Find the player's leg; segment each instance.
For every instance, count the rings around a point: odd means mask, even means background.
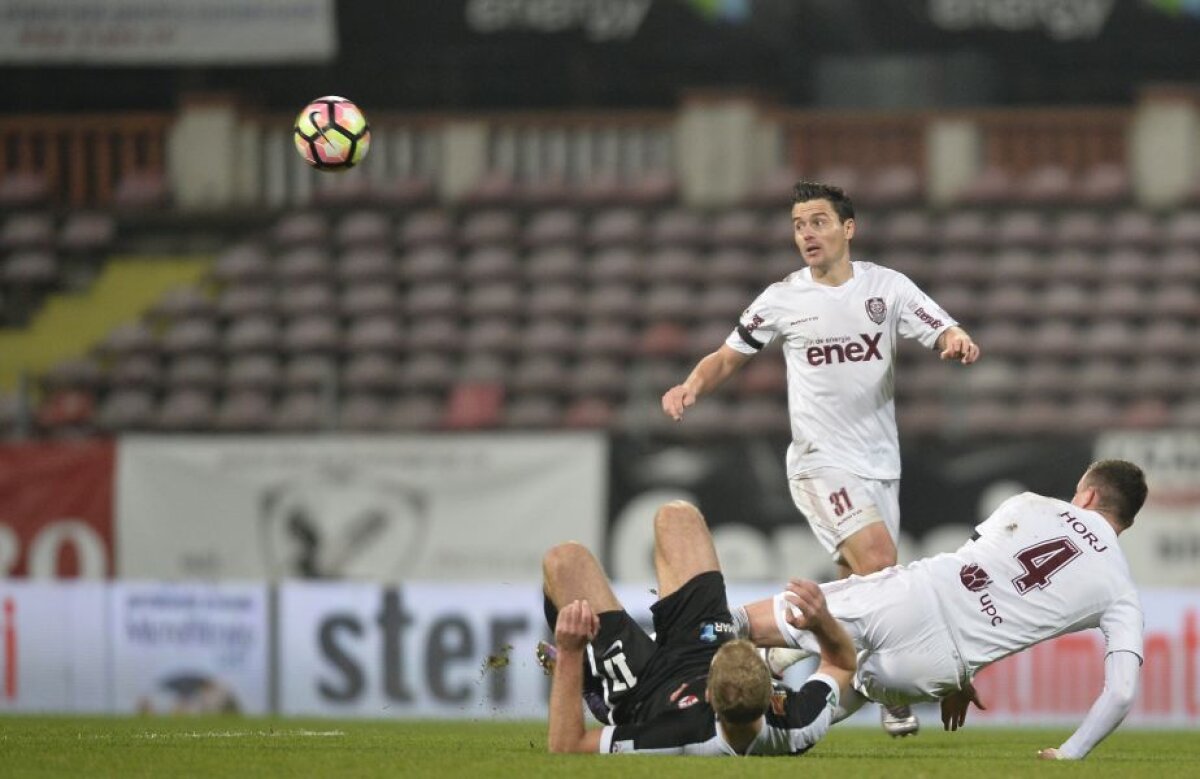
[[[810,475],[789,480],[789,487],[795,505],[808,522],[818,540],[838,565],[843,577],[852,573],[865,575],[895,564],[897,559],[896,544],[899,529],[898,488],[896,482],[864,479],[836,468],[823,468]]]
[[[587,600],[595,613],[600,614],[606,611],[622,610],[622,606],[613,591],[608,578],[598,560],[586,547],[576,542],[566,542],[552,547],[543,558],[543,587],[546,597],[555,609],[555,615],[558,609],[575,600]]]
[[[668,597],[697,575],[708,572],[719,571],[719,563],[710,532],[702,515],[696,507],[684,501],[671,501],[661,506],[654,518],[655,542],[655,565],[658,582],[658,595],[660,600]]]

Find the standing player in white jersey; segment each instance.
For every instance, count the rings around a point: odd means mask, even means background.
[[[941,358],[974,363],[980,349],[948,314],[903,274],[871,263],[851,260],[850,245],[856,229],[852,202],[839,187],[801,181],[795,188],[792,215],[795,242],[806,266],[767,288],[744,312],[739,323],[722,346],[699,361],[685,381],[667,391],[662,398],[663,411],[677,421],[702,396],[713,391],[776,337],[782,337],[788,380],[788,401],[792,440],[787,453],[787,471],[792,499],[844,576],[876,572],[897,563],[900,457],[894,405],[895,356],[899,337],[917,339],[922,345],[940,350]],[[895,737],[917,732],[917,718],[904,706],[881,712],[885,729]]]
[[[829,611],[843,623],[860,651],[854,693],[847,693],[836,719],[846,716],[868,699],[890,704],[940,700],[945,729],[955,730],[964,723],[970,702],[981,706],[971,681],[976,673],[993,662],[1063,634],[1099,627],[1105,640],[1105,686],[1081,725],[1063,745],[1039,752],[1045,759],[1080,759],[1122,722],[1135,699],[1143,654],[1143,616],[1138,594],[1116,537],[1129,528],[1148,495],[1143,470],[1128,461],[1106,460],[1093,463],[1081,478],[1070,502],[1026,492],[1009,499],[976,528],[976,537],[957,550],[863,577],[856,576],[824,585]],[[761,645],[794,647],[812,653],[813,640],[786,619],[791,609],[779,596],[733,610],[736,623],[749,626],[750,638]]]

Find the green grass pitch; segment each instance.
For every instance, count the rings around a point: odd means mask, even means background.
[[[545,725],[538,722],[439,722],[226,718],[105,718],[0,716],[0,775],[7,777],[145,777],[219,776],[226,777],[436,777],[440,779],[548,776],[666,779],[714,775],[748,777],[972,777],[1167,777],[1200,775],[1200,733],[1118,730],[1082,763],[1042,763],[1033,759],[1038,748],[1061,743],[1067,730],[968,729],[951,734],[927,727],[919,736],[893,741],[878,730],[865,728],[836,729],[805,757],[757,759],[612,756],[552,756],[545,753]]]

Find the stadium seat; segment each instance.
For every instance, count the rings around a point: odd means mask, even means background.
[[[273,315],[263,314],[248,314],[231,321],[223,331],[223,349],[227,355],[236,355],[250,353],[273,353],[281,348],[282,340],[278,321]]]
[[[82,389],[94,392],[101,388],[106,382],[107,378],[96,356],[89,355],[81,357],[71,358],[57,362],[40,375],[40,384],[45,389]]]
[[[453,358],[448,355],[439,353],[423,353],[414,355],[401,365],[400,384],[406,391],[441,395],[447,391],[458,374]]]
[[[515,251],[508,246],[488,245],[477,247],[464,256],[460,265],[459,273],[462,280],[471,285],[482,285],[492,283],[519,281],[521,275],[520,268]]]
[[[709,284],[731,285],[741,288],[754,286],[759,282],[760,270],[757,257],[748,250],[743,248],[724,247],[713,251],[703,264],[700,279]]]
[[[1048,318],[1034,326],[1030,335],[1027,347],[1035,356],[1077,357],[1083,334],[1082,329],[1068,320]]]
[[[991,280],[993,270],[983,254],[978,249],[959,248],[948,249],[939,254],[932,266],[932,279],[940,283],[950,283],[956,285],[981,285]]]
[[[355,354],[348,358],[341,375],[341,385],[348,393],[394,393],[400,386],[400,369],[397,360],[391,355],[376,352],[372,353]]]
[[[707,239],[707,232],[704,220],[698,211],[682,208],[673,208],[661,212],[651,218],[648,230],[647,243],[653,247],[686,247],[695,248],[705,243]]]
[[[1041,204],[1061,204],[1070,202],[1077,198],[1075,178],[1066,167],[1056,164],[1046,164],[1035,167],[1020,177],[1010,197],[1019,199],[1023,201]]]
[[[732,423],[736,429],[750,435],[775,435],[787,430],[790,425],[786,401],[777,397],[755,396],[738,401],[731,409],[733,416]]]
[[[356,318],[350,321],[345,336],[345,346],[350,353],[362,353],[366,352],[393,355],[403,352],[407,345],[405,334],[394,316],[384,313]]]
[[[644,279],[651,284],[679,282],[692,282],[703,275],[703,256],[692,249],[676,246],[667,246],[652,251],[644,257],[645,274]]]
[[[524,357],[517,362],[509,375],[508,384],[512,391],[518,395],[529,394],[566,394],[571,373],[567,362],[561,358],[545,354],[532,354]]]
[[[396,431],[431,430],[437,427],[443,414],[442,406],[434,397],[426,395],[417,395],[396,399],[385,409],[381,424],[383,429]]]
[[[687,346],[685,354],[687,359],[696,361],[719,348],[725,341],[737,323],[737,317],[729,318],[709,319],[687,329]]]
[[[285,389],[293,393],[303,394],[331,389],[337,380],[338,374],[337,362],[332,356],[315,354],[297,354],[287,360],[284,371],[283,382]]]
[[[1002,282],[976,297],[977,305],[969,308],[955,307],[936,295],[935,299],[952,313],[970,311],[976,316],[982,315],[988,319],[1010,319],[1028,322],[1038,319],[1042,312],[1033,292],[1027,284]],[[973,293],[967,291],[966,295],[969,299]],[[960,302],[969,302],[960,298]]]
[[[271,428],[279,432],[312,432],[327,427],[330,415],[327,404],[319,393],[306,391],[285,394],[279,403],[275,405],[273,416],[270,423]]]
[[[243,389],[232,392],[226,396],[217,409],[213,423],[216,430],[231,432],[252,432],[265,431],[273,426],[275,411],[273,400],[269,394],[258,390]]]
[[[552,246],[573,246],[579,242],[582,234],[582,221],[578,211],[566,208],[551,208],[534,213],[529,219],[522,234],[522,241],[525,246],[535,249]]]
[[[1158,279],[1160,263],[1145,250],[1129,247],[1115,249],[1103,257],[1101,274],[1106,284],[1126,286],[1151,283]]]
[[[1027,353],[1029,334],[1029,328],[1015,322],[1003,320],[989,320],[980,326],[973,336],[987,351],[987,355],[1008,356],[1018,356]]]
[[[930,246],[935,235],[934,224],[927,210],[906,209],[893,212],[877,222],[873,230],[876,234],[880,244],[891,249],[924,249]]]
[[[658,321],[649,325],[642,331],[641,336],[636,345],[636,351],[639,356],[647,358],[655,358],[676,359],[691,356],[688,330],[678,322]]]
[[[164,332],[159,341],[162,351],[169,355],[180,355],[190,353],[213,353],[220,347],[220,336],[214,319],[207,317],[193,317],[175,323]]]
[[[166,177],[161,171],[143,170],[127,172],[118,178],[112,194],[112,207],[118,211],[135,212],[150,210],[163,207],[170,203],[171,193]]]
[[[1070,404],[1064,401],[1048,398],[1032,398],[1018,406],[1008,428],[1015,435],[1059,435],[1078,432],[1070,418]]]
[[[600,397],[616,400],[626,396],[629,374],[627,366],[623,361],[609,357],[591,355],[583,358],[575,368],[569,372],[566,388],[572,397]]]
[[[406,336],[407,346],[410,352],[435,352],[456,354],[463,349],[461,323],[453,319],[440,316],[436,318],[424,317],[411,320]]]
[[[330,282],[333,278],[333,263],[329,253],[325,249],[312,246],[300,246],[283,252],[274,259],[274,276],[280,284],[293,285],[315,282]]]
[[[1200,398],[1193,398],[1184,401],[1173,408],[1170,421],[1172,425],[1185,430],[1195,431],[1200,430]]]
[[[754,359],[740,371],[740,375],[735,380],[736,384],[735,389],[740,396],[747,398],[762,396],[777,399],[787,399],[787,383],[786,366],[783,360],[768,357],[764,359]],[[708,351],[714,350],[720,344],[714,344]]]
[[[354,211],[341,218],[334,231],[334,239],[337,244],[343,247],[368,246],[386,246],[392,244],[392,221],[384,214],[373,211]]]
[[[111,246],[116,239],[117,231],[116,221],[111,214],[100,212],[74,211],[67,215],[58,235],[58,247],[67,253],[98,252]]]
[[[50,251],[36,250],[21,250],[11,253],[4,261],[0,273],[0,281],[7,285],[31,290],[42,289],[55,285],[60,281],[60,268],[57,256]]]
[[[223,382],[221,363],[214,355],[200,353],[184,353],[177,356],[169,362],[165,375],[165,383],[168,391],[199,390],[209,392],[219,389]]]
[[[158,410],[154,425],[161,430],[171,432],[186,432],[210,430],[214,427],[215,417],[215,407],[212,395],[207,392],[195,389],[184,389],[167,394]]]
[[[463,244],[470,247],[489,245],[515,244],[520,234],[518,221],[516,213],[507,209],[490,208],[469,214],[465,217],[456,233],[457,240]]]
[[[491,352],[507,357],[520,351],[523,347],[520,330],[514,316],[492,316],[475,319],[462,333],[462,341],[468,350]]]
[[[632,285],[624,283],[608,283],[595,287],[583,296],[582,311],[586,317],[596,319],[623,319],[627,321],[639,320],[646,311],[641,297]]]
[[[732,209],[719,212],[715,215],[709,234],[709,240],[716,248],[747,249],[759,247],[762,224],[762,219],[758,211],[750,209]]]
[[[102,403],[96,417],[97,423],[102,429],[114,432],[151,429],[156,419],[156,406],[153,394],[145,389],[136,388],[111,391]]]
[[[1100,351],[1100,355],[1088,360],[1076,369],[1071,388],[1089,395],[1114,397],[1119,396],[1127,396],[1132,390],[1128,369],[1110,355]]]
[[[144,321],[135,321],[119,325],[109,332],[96,347],[99,354],[117,359],[125,355],[136,353],[149,354],[157,354],[159,350],[158,338]]]
[[[1104,267],[1103,258],[1087,250],[1072,249],[1060,251],[1050,256],[1046,265],[1046,282],[1057,284],[1076,285],[1093,283],[1102,277]]]
[[[1063,364],[1061,360],[1039,358],[1027,365],[1023,372],[1023,396],[1027,398],[1041,396],[1057,394],[1071,387],[1076,368]]]
[[[463,430],[493,428],[500,425],[504,400],[504,386],[498,383],[486,382],[463,382],[452,386],[441,423],[442,427],[449,430]]]
[[[1155,217],[1148,213],[1137,209],[1128,208],[1120,211],[1111,217],[1108,223],[1109,227],[1108,246],[1127,246],[1145,249],[1155,248],[1162,243],[1161,230]]]
[[[1147,304],[1148,311],[1159,317],[1172,317],[1191,320],[1195,320],[1200,317],[1200,291],[1196,286],[1187,284],[1172,284],[1155,287],[1151,292]]]
[[[339,256],[334,267],[337,280],[346,285],[363,284],[388,285],[397,278],[398,264],[390,249],[382,246],[355,246]]]
[[[701,321],[718,322],[731,328],[735,326],[741,313],[753,299],[752,294],[739,287],[723,285],[713,285],[704,289],[696,301],[693,314]]]
[[[972,399],[984,398],[1010,397],[1020,393],[1023,381],[1022,371],[1014,361],[998,358],[985,360],[976,365],[971,366],[970,370],[959,372],[963,384]]]
[[[1079,284],[1062,282],[1053,284],[1042,293],[1038,303],[1044,317],[1062,319],[1075,319],[1088,317],[1093,313],[1095,306],[1094,296]]]
[[[1107,244],[1107,230],[1100,213],[1093,210],[1071,211],[1060,216],[1052,227],[1049,242],[1055,248],[1095,249]]]
[[[341,349],[343,344],[341,331],[336,319],[327,315],[308,315],[289,322],[284,328],[281,335],[281,347],[290,354],[307,353],[335,353]]]
[[[987,166],[959,192],[958,198],[962,203],[972,205],[993,205],[1011,202],[1017,194],[1019,185],[1012,174],[999,166]]]
[[[156,391],[163,385],[164,373],[161,363],[156,357],[145,354],[134,353],[125,355],[113,361],[107,372],[107,383],[114,388],[141,388]]]
[[[275,284],[260,282],[246,282],[244,283],[231,283],[217,296],[216,307],[217,316],[226,321],[255,316],[275,316]]]
[[[276,312],[287,319],[292,319],[323,314],[337,310],[337,297],[332,284],[325,280],[292,283],[276,300]]]
[[[1156,268],[1157,278],[1161,283],[1168,284],[1182,283],[1187,284],[1200,283],[1200,250],[1193,248],[1176,247],[1166,251],[1160,258]]]
[[[209,318],[218,314],[214,300],[207,293],[196,286],[181,286],[169,289],[155,302],[150,311],[151,318],[169,321],[176,321],[191,317],[202,318]]]
[[[384,282],[356,281],[355,283],[345,286],[340,293],[337,307],[342,317],[350,319],[361,319],[382,316],[394,319],[399,315],[401,308],[401,299],[396,289],[392,284]]]
[[[791,274],[803,268],[803,261],[793,245],[769,251],[760,257],[758,271],[751,285],[759,291],[769,285],[783,280]]]
[[[1086,168],[1079,177],[1075,187],[1075,196],[1080,201],[1095,206],[1101,206],[1124,202],[1131,196],[1132,190],[1130,173],[1127,167],[1116,163],[1099,163]]]
[[[514,397],[508,402],[503,410],[502,423],[504,427],[516,429],[546,430],[560,426],[563,414],[563,403],[555,398],[539,395]]]
[[[274,226],[272,238],[279,247],[288,247],[301,246],[316,247],[325,243],[329,235],[329,227],[327,218],[321,214],[309,212],[292,212],[281,217]]]
[[[1127,405],[1117,417],[1119,427],[1123,429],[1146,430],[1167,429],[1172,421],[1173,412],[1171,407],[1160,398],[1148,397],[1142,397],[1134,400]],[[1111,421],[1093,426],[1089,430],[1094,430],[1106,424],[1111,425]]]
[[[1177,395],[1189,392],[1193,385],[1189,383],[1186,373],[1176,361],[1162,357],[1153,357],[1136,361],[1131,374],[1124,376],[1122,382],[1134,395],[1149,395],[1160,396]]]
[[[279,358],[274,354],[246,354],[233,357],[227,363],[224,378],[224,386],[231,391],[248,391],[273,392],[282,385],[282,371]]]
[[[453,245],[455,238],[455,225],[449,213],[441,209],[426,209],[411,213],[407,218],[402,221],[397,229],[397,242],[408,251],[420,246],[431,245],[446,247]]]
[[[1149,309],[1147,296],[1137,287],[1116,277],[1109,276],[1109,283],[1099,289],[1095,297],[1093,315],[1099,317],[1117,317],[1127,319],[1137,319],[1152,315],[1161,315],[1165,313],[1161,309]],[[1194,302],[1200,303],[1200,299]]]
[[[426,246],[412,250],[402,258],[396,269],[396,277],[398,281],[417,287],[423,287],[434,284],[452,284],[458,277],[459,264],[453,251],[443,246]]]
[[[696,318],[695,303],[695,293],[691,285],[682,283],[664,283],[650,287],[642,296],[641,307],[643,315],[650,322],[666,320],[677,321],[692,321]]]
[[[1167,217],[1163,226],[1162,233],[1167,247],[1181,247],[1200,248],[1200,211],[1194,210],[1180,210]]]
[[[46,205],[50,197],[50,183],[47,177],[42,173],[26,171],[17,171],[0,176],[0,208],[7,209],[23,208]]]
[[[384,428],[383,422],[388,412],[388,404],[386,400],[374,394],[355,393],[347,396],[341,406],[339,413],[339,427],[344,430],[356,432],[377,432]]]
[[[994,238],[998,245],[1009,247],[1041,248],[1049,244],[1051,234],[1045,218],[1040,212],[1024,209],[1018,209],[1001,214],[997,219],[994,226]]]
[[[920,174],[914,166],[903,164],[885,166],[872,173],[867,175],[861,183],[856,198],[867,204],[878,207],[908,205],[920,199],[923,188]]]
[[[599,356],[622,357],[633,352],[636,346],[636,333],[628,323],[620,320],[605,320],[591,320],[585,323],[579,334],[579,350],[582,355]]]
[[[273,270],[267,250],[258,244],[247,243],[235,246],[222,252],[215,261],[211,271],[213,278],[219,282],[234,285],[273,281]]]
[[[1195,336],[1194,327],[1177,320],[1157,320],[1150,323],[1143,332],[1142,346],[1147,355],[1163,357],[1179,357],[1194,358],[1200,355],[1200,345]]]
[[[578,286],[572,283],[552,282],[543,285],[537,285],[533,287],[527,298],[525,311],[530,319],[551,318],[571,318],[583,315],[583,295]]]
[[[57,439],[86,437],[94,432],[96,406],[94,394],[85,390],[61,388],[44,393],[33,414],[33,419],[37,429],[44,436]]]
[[[580,250],[574,246],[554,246],[536,250],[530,253],[523,264],[523,270],[526,281],[536,289],[537,285],[560,282],[576,282],[583,277],[585,261]]]
[[[55,242],[54,218],[51,214],[38,212],[28,212],[26,213],[14,213],[6,218],[0,230],[0,250],[45,250],[54,248]]]
[[[615,424],[618,414],[612,403],[605,399],[597,397],[585,397],[576,399],[569,404],[563,414],[562,423],[567,429],[609,429]]]
[[[433,317],[447,317],[456,318],[463,309],[463,295],[458,284],[450,282],[436,282],[411,286],[403,298],[402,312],[411,319],[417,320]]]
[[[635,283],[641,281],[645,268],[640,254],[629,248],[609,248],[595,252],[586,262],[584,269],[588,280],[593,284],[616,283]]]
[[[469,316],[475,318],[486,318],[491,317],[506,318],[518,316],[524,310],[525,296],[517,283],[509,282],[484,283],[468,289],[463,304],[463,310]]]
[[[994,243],[991,220],[984,212],[976,210],[959,210],[948,213],[941,221],[936,230],[937,239],[944,249],[975,249],[983,247],[991,247]]]
[[[605,248],[618,246],[635,247],[642,243],[645,232],[644,216],[636,209],[617,207],[601,211],[594,216],[587,226],[585,233],[586,242],[592,247]]]

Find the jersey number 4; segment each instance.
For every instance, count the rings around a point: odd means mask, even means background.
[[[1066,536],[1045,541],[1025,549],[1015,555],[1024,572],[1011,581],[1021,596],[1034,589],[1042,589],[1048,586],[1053,575],[1081,554],[1081,550]]]

